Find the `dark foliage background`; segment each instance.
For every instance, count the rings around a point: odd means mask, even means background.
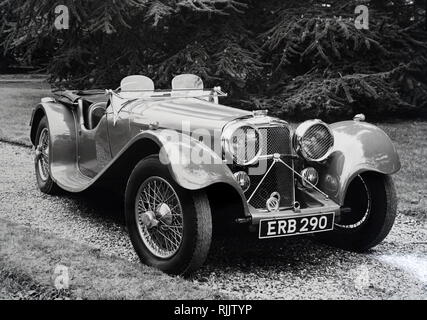
[[[48,71],[54,85],[78,88],[117,87],[121,78],[130,74],[144,74],[153,78],[158,88],[167,88],[173,76],[182,73],[195,73],[202,77],[208,86],[220,85],[231,94],[228,103],[247,109],[266,108],[279,117],[299,119],[318,117],[329,120],[348,118],[360,111],[375,119],[427,116],[427,41],[425,0],[328,1],[300,0],[263,1],[247,0],[0,0],[0,45],[4,54],[0,66],[4,70],[11,65],[33,65]],[[62,4],[70,8],[70,29],[58,31],[54,28],[55,6]],[[366,4],[370,9],[369,30],[359,30],[354,27],[355,7],[359,4]]]

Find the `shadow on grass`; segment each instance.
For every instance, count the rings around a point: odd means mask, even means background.
[[[123,226],[125,226],[124,201],[123,196],[111,190],[103,188],[93,188],[77,194],[64,191],[61,191],[60,196],[70,200],[75,204],[77,211],[84,212],[94,217],[113,222]]]

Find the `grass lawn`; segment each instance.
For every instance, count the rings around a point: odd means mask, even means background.
[[[189,299],[227,299],[227,297],[213,290],[201,287],[189,281],[176,277],[171,277],[157,270],[138,263],[134,264],[126,260],[102,254],[99,250],[81,244],[66,240],[0,219],[0,299],[53,299],[57,298],[84,299],[112,299],[116,300],[127,299],[161,300],[166,299],[176,300]],[[57,290],[54,285],[60,273],[58,266],[68,266],[69,289]]]
[[[399,213],[419,218],[425,224],[419,228],[426,230],[427,226],[427,122],[423,121],[401,121],[403,122],[378,124],[390,137],[393,141],[401,158],[402,168],[394,177],[399,203],[398,205]]]
[[[47,83],[39,82],[22,82],[24,83],[6,82],[0,81],[0,139],[4,141],[12,141],[20,144],[31,145],[29,137],[29,122],[31,117],[32,109],[39,103],[41,98],[50,95],[50,87]]]

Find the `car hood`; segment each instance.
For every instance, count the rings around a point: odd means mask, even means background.
[[[173,98],[173,99],[137,102],[128,109],[132,114],[133,121],[144,123],[151,123],[158,122],[160,128],[172,129],[182,131],[183,125],[192,131],[197,129],[214,130],[222,130],[225,125],[230,121],[239,118],[250,116],[251,112],[222,105],[209,102],[196,98]]]

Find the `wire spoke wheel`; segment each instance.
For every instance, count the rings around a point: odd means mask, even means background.
[[[209,200],[205,192],[201,190],[197,191],[191,191],[183,188],[174,180],[168,167],[161,162],[158,154],[153,154],[139,161],[133,170],[128,181],[125,194],[125,207],[126,223],[132,244],[136,251],[141,262],[159,269],[169,274],[186,276],[199,268],[206,260],[210,247],[212,236],[212,221]]]
[[[36,148],[36,156],[37,166],[40,177],[43,181],[47,181],[49,177],[49,131],[47,128],[43,128],[43,129],[40,134],[38,144]]]
[[[158,258],[167,259],[175,255],[181,246],[184,226],[183,221],[183,212],[180,200],[176,192],[169,182],[162,178],[157,176],[153,176],[145,180],[140,187],[137,193],[135,204],[135,209],[136,219],[140,236],[149,251]]]
[[[37,184],[41,192],[52,195],[54,194],[58,194],[61,189],[59,187],[54,181],[51,174],[50,167],[50,155],[51,151],[50,140],[50,134],[49,127],[46,116],[43,116],[40,120],[38,124],[34,143],[35,149],[35,154],[34,161]]]
[[[365,252],[382,242],[391,230],[395,220],[397,209],[397,204],[396,193],[393,181],[389,175],[385,175],[372,172],[365,172],[355,177],[351,182],[347,189],[343,205],[344,208],[349,208],[350,210],[342,213],[339,219],[335,225],[336,227],[333,231],[316,235],[319,240],[329,245],[355,252]]]
[[[339,224],[335,224],[338,228],[347,229],[355,229],[361,226],[368,218],[371,212],[372,204],[372,199],[370,191],[366,183],[363,178],[359,175],[357,178],[350,186],[347,197],[346,196],[344,207],[351,207],[351,213],[343,217],[342,218]]]

